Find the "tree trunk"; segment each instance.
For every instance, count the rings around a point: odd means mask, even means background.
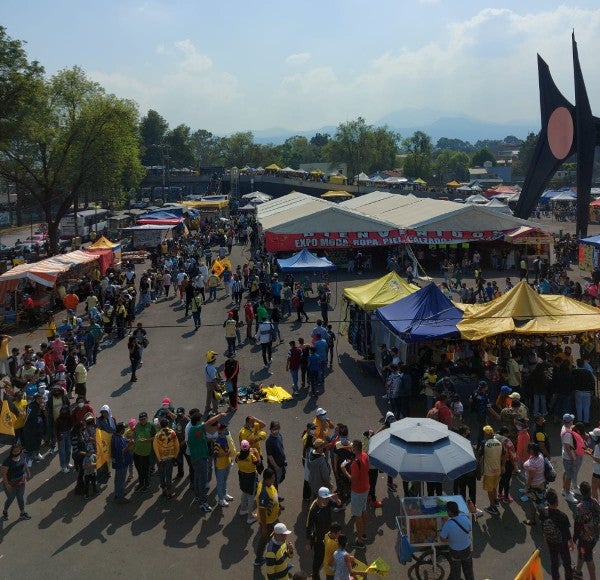
[[[51,210],[52,209],[46,208],[45,215],[48,227],[49,245],[49,256],[55,255],[59,253],[58,246],[58,231],[59,221],[52,219]]]

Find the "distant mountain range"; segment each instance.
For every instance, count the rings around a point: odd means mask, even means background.
[[[403,138],[411,136],[415,131],[422,131],[431,137],[434,144],[441,138],[460,139],[474,144],[480,140],[497,140],[513,135],[521,139],[525,139],[529,133],[539,131],[539,121],[515,121],[507,123],[497,123],[482,120],[467,116],[454,116],[448,113],[426,109],[404,109],[390,113],[372,124],[376,126],[386,125],[391,129],[400,133]],[[324,126],[307,131],[291,131],[280,127],[253,131],[255,142],[264,144],[268,143],[281,144],[288,138],[297,135],[304,136],[310,139],[317,133],[335,134],[337,126]]]

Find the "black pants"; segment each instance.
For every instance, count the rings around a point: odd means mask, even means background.
[[[513,462],[507,461],[505,464],[505,472],[501,476],[499,482],[499,486],[498,493],[503,494],[510,495],[510,487],[511,479],[514,468]]]
[[[144,487],[149,487],[149,480],[150,458],[149,456],[144,456],[134,453],[133,458],[135,467],[138,474],[138,482],[139,486]]]
[[[325,553],[324,534],[322,534],[320,539],[315,537],[315,541],[313,549],[312,576],[313,580],[319,580],[320,576],[319,571],[323,562],[324,557]],[[326,565],[329,563],[325,563]]]
[[[461,580],[461,569],[464,576],[465,580],[474,580],[473,566],[471,548],[465,548],[467,549],[457,551],[450,549],[449,552],[449,557],[451,570],[449,580]]]
[[[461,476],[454,481],[453,491],[454,495],[460,494],[467,502],[467,487],[468,489],[468,498],[472,501],[473,505],[476,505],[476,492],[477,482],[476,475],[474,473]]]
[[[548,544],[549,554],[550,552],[551,570],[551,575],[553,580],[560,580],[560,559],[562,559],[563,566],[564,568],[565,580],[573,580],[571,555],[569,549],[567,540],[565,542]]]
[[[302,365],[301,363],[300,370],[302,387],[306,387],[306,381],[308,369],[308,365]]]
[[[376,499],[376,487],[379,471],[376,469],[369,469],[369,496],[368,496],[370,500],[375,501]]]
[[[269,342],[265,343],[261,343],[262,356],[264,365],[267,366],[270,364],[272,355],[272,342]]]

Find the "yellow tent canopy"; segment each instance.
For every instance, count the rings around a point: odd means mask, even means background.
[[[121,245],[118,243],[114,243],[109,240],[105,237],[101,236],[98,240],[89,246],[89,249],[112,249]]]
[[[347,180],[346,176],[339,174],[334,174],[329,176],[329,182],[332,184],[345,185]]]
[[[310,175],[322,175],[325,173],[319,168],[316,169],[311,171],[310,170]]]
[[[269,170],[280,171],[281,169],[277,164],[273,163],[265,167],[265,170]]]
[[[422,179],[420,177],[416,179],[412,182],[414,183],[422,185],[426,185],[428,183]]]
[[[344,289],[344,297],[349,300],[355,303],[361,308],[365,310],[373,311],[380,307],[390,304],[407,296],[418,290],[418,286],[409,283],[393,271],[375,281],[362,285]]]
[[[526,282],[522,281],[501,297],[483,305],[467,305],[463,319],[456,326],[465,340],[480,340],[487,337],[505,333],[522,334],[571,334],[597,330],[600,326],[600,311],[596,308],[561,295],[541,295],[534,291]]]
[[[200,200],[190,200],[182,201],[181,204],[194,209],[203,210],[212,210],[223,209],[229,205],[229,199],[220,199],[212,201]]]
[[[459,184],[458,182],[454,180],[452,181],[447,183],[446,186],[456,188],[460,186],[460,182]]]
[[[320,196],[325,199],[338,198],[352,198],[355,196],[354,195],[348,192],[344,191],[338,191],[330,190]]]

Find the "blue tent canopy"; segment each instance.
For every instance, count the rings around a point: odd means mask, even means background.
[[[452,303],[441,291],[436,285],[432,283],[417,291],[389,305],[376,309],[376,316],[390,331],[401,336],[405,342],[414,342],[444,338],[458,338],[460,334],[456,326],[463,316],[463,312]]]
[[[597,235],[582,239],[580,241],[581,244],[586,244],[596,246],[600,246],[600,235]]]
[[[289,258],[277,260],[279,266],[283,272],[304,272],[322,270],[333,270],[337,267],[326,258],[319,258],[307,250],[304,249]]]

